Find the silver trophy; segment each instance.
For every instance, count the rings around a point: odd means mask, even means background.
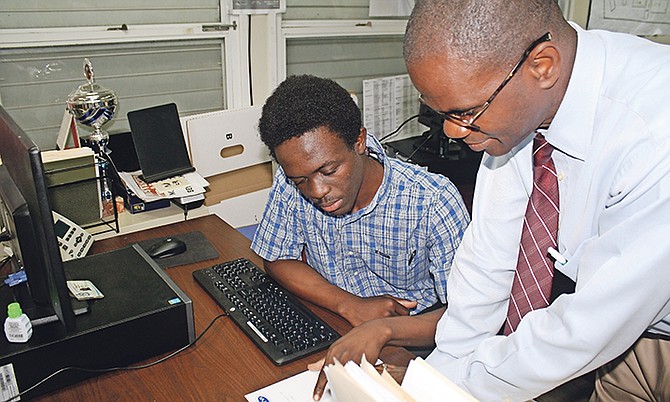
[[[117,214],[111,183],[110,168],[111,159],[108,155],[112,152],[107,148],[109,134],[101,129],[103,125],[113,118],[118,104],[118,98],[114,91],[95,83],[93,67],[90,61],[85,57],[84,62],[84,75],[87,82],[79,86],[76,90],[69,94],[67,102],[67,108],[70,114],[81,124],[92,127],[94,131],[88,136],[81,139],[83,144],[93,149],[97,154],[97,164],[99,172],[100,182],[99,190],[102,207],[101,212],[101,218],[108,218]]]
[[[81,139],[85,142],[88,142],[93,149],[100,154],[106,154],[109,134],[101,129],[103,125],[113,118],[118,104],[118,98],[115,92],[100,85],[95,82],[93,68],[91,63],[86,57],[84,60],[84,75],[87,82],[81,85],[68,96],[67,105],[68,110],[80,124],[93,127],[94,131],[87,137]]]

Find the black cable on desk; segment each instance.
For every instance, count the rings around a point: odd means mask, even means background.
[[[410,117],[401,123],[395,130],[379,139],[380,143],[394,135],[398,133],[405,124],[414,119],[419,117],[419,113],[415,115]]]
[[[10,256],[5,256],[5,258],[0,261],[0,270],[10,261],[12,257]]]
[[[412,162],[411,158],[431,139],[437,131],[431,131],[431,133],[427,136],[425,140],[421,142],[407,158],[406,161]]]
[[[138,370],[154,366],[167,360],[196,344],[200,338],[206,334],[217,320],[228,315],[224,313],[217,316],[212,320],[201,334],[191,343],[155,361],[141,365],[133,366],[123,366],[100,369],[91,369],[71,366],[62,368],[49,375],[32,386],[9,399],[4,400],[1,402],[8,402],[22,396],[36,388],[57,375],[67,371],[77,371],[87,373],[95,373],[99,374],[108,372],[119,371],[127,371]]]
[[[11,261],[12,257],[13,256],[6,256],[6,257],[1,260],[3,261],[0,261],[0,272],[8,262]],[[6,278],[7,280],[9,276],[4,276],[6,277],[3,277],[0,283],[0,288],[5,286],[6,284]]]
[[[0,232],[0,242],[8,241],[12,239],[11,232],[10,234],[9,230],[2,230],[4,231]]]

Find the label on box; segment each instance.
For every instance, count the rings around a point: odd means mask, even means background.
[[[0,398],[2,398],[2,401],[20,401],[18,386],[14,372],[13,365],[10,363],[0,367]]]
[[[67,282],[68,289],[71,293],[76,299],[81,301],[95,299],[100,299],[104,297],[104,296],[91,281],[87,280],[71,280]]]

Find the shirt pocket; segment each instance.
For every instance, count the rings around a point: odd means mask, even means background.
[[[411,274],[411,261],[410,257],[413,253],[406,250],[394,250],[393,252],[382,250],[369,248],[362,253],[363,263],[366,267],[371,277],[376,277],[387,286],[400,289],[407,290],[414,283],[414,279]]]

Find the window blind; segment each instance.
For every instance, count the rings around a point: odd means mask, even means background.
[[[333,79],[350,92],[357,96],[359,108],[363,109],[364,104],[363,87],[363,81],[367,79],[402,75],[407,73],[402,54],[402,47],[403,39],[402,35],[386,35],[384,36],[352,36],[287,38],[286,43],[287,75],[309,74]],[[379,138],[386,136],[404,120],[417,113],[419,108],[418,100],[414,102],[410,100],[406,107],[388,127],[376,127],[374,134]],[[417,123],[413,122],[405,127],[395,138],[418,135],[421,130]]]
[[[284,20],[313,20],[352,19],[364,19],[368,18],[369,10],[369,0],[287,0],[286,12],[283,17]]]
[[[111,133],[129,130],[126,115],[128,111],[172,102],[176,102],[181,116],[226,108],[226,72],[223,66],[224,42],[220,39],[211,39],[69,46],[8,49],[0,49],[0,100],[5,108],[17,122],[42,149],[53,149],[65,108],[65,103],[69,94],[85,81],[83,74],[83,61],[85,57],[90,59],[94,69],[96,82],[115,91],[120,100],[115,118],[102,128]],[[79,126],[82,135],[86,135],[86,128]]]
[[[333,79],[346,89],[356,94],[362,100],[363,79],[406,74],[406,69],[402,55],[402,36],[398,35],[377,37],[371,36],[296,38],[286,40],[287,75],[310,74]]]
[[[7,29],[14,28],[82,27],[89,26],[114,26],[124,24],[153,24],[176,23],[221,22],[220,0],[119,0],[103,2],[87,2],[67,0],[52,0],[47,2],[42,0],[3,0],[0,4],[0,27]]]

